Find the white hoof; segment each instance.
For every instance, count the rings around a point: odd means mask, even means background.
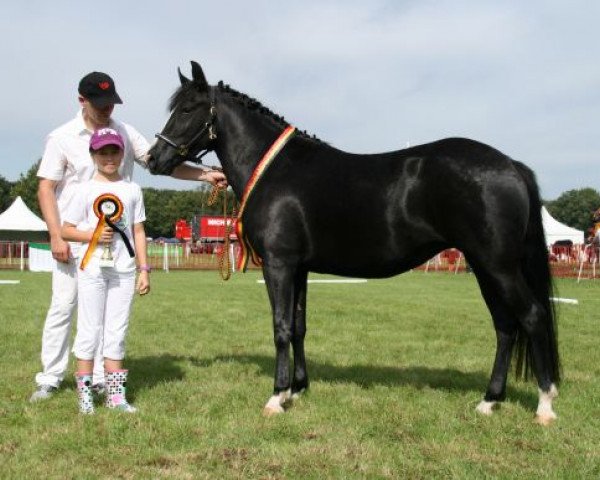
[[[265,406],[262,413],[264,417],[270,417],[285,413],[285,411],[281,406],[275,407],[273,407]]]
[[[553,383],[548,392],[539,391],[539,401],[535,421],[537,423],[544,426],[550,425],[553,421],[557,419],[557,416],[553,410],[552,406],[552,402],[558,395],[558,391]]]
[[[557,418],[556,413],[555,415],[553,411],[551,415],[542,415],[536,414],[536,416],[534,422],[542,426],[548,426],[552,424]]]
[[[271,397],[265,406],[263,410],[263,416],[269,417],[280,414],[285,412],[285,407],[289,406],[292,400],[291,390],[287,390]]]
[[[480,402],[476,408],[476,411],[483,415],[490,416],[493,414],[493,410],[495,405],[496,405],[496,402],[492,401],[486,401],[484,400]]]

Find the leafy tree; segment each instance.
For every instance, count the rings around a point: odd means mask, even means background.
[[[165,208],[172,190],[159,190],[152,188],[143,189],[146,216],[145,229],[148,236],[152,237],[171,236],[170,232],[172,229],[169,217]]]
[[[10,195],[10,192],[13,186],[13,184],[0,175],[0,213],[7,209],[11,204],[13,200]]]
[[[578,189],[570,190],[561,194],[555,201],[547,202],[546,206],[551,215],[563,223],[575,228],[586,231],[590,228],[592,221],[592,213],[600,207],[600,193],[592,188]]]
[[[41,159],[39,159],[25,174],[21,174],[18,180],[12,187],[10,194],[11,198],[14,199],[18,196],[21,196],[23,200],[30,209],[39,216],[41,216],[41,212],[38,204],[37,193],[39,182],[39,178],[37,177],[37,173]]]

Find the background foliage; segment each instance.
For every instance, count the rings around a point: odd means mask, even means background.
[[[555,200],[547,203],[548,210],[551,215],[562,222],[572,227],[585,231],[592,226],[592,215],[600,206],[600,193],[596,190],[592,188],[585,188],[581,189],[570,190],[562,194]]]

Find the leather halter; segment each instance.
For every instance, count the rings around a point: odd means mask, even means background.
[[[204,165],[199,160],[213,149],[206,148],[190,156],[190,147],[208,131],[208,136],[209,142],[214,141],[217,137],[215,129],[216,112],[214,87],[210,87],[210,102],[209,117],[200,130],[188,141],[184,143],[178,144],[163,133],[156,133],[155,136],[158,139],[163,141],[168,145],[176,150],[177,155],[200,165]],[[218,170],[218,167],[211,166],[207,166],[214,170]]]

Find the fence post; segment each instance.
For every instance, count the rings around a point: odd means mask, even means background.
[[[233,273],[235,273],[235,261],[234,246],[231,242],[229,245],[229,251],[231,271]]]
[[[455,269],[454,274],[456,275],[458,271],[460,264],[461,259],[462,261],[462,253],[463,252],[459,251],[459,255],[456,260]]]
[[[20,244],[21,249],[20,254],[20,270],[23,271],[24,269],[24,241],[21,241]]]
[[[166,242],[163,245],[163,269],[164,271],[169,272],[169,267],[168,250],[168,246]]]

